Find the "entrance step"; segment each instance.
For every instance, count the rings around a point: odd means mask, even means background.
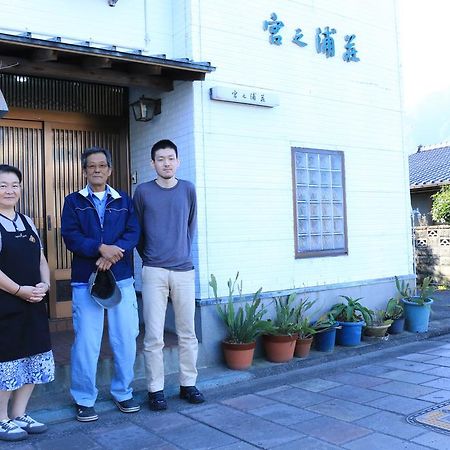
[[[55,381],[45,384],[37,385],[33,393],[33,397],[39,397],[44,396],[65,394],[69,395],[71,370],[70,369],[70,358],[71,348],[74,338],[74,333],[72,329],[67,329],[63,331],[55,331],[51,332],[52,349],[55,361]],[[113,356],[111,348],[109,344],[108,332],[106,327],[103,334],[101,350],[97,370],[97,386],[99,390],[110,385],[111,380],[114,368],[113,363]],[[173,333],[169,332],[165,332],[165,345],[164,352],[165,374],[173,374],[178,372],[178,353],[177,336]],[[145,370],[143,352],[143,344],[144,330],[140,329],[139,335],[137,339],[137,355],[135,365],[135,383],[145,390]]]

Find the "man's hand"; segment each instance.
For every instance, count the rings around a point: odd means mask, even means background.
[[[113,264],[108,260],[103,257],[101,257],[96,261],[96,265],[100,271],[105,271],[109,269],[110,269]]]
[[[124,252],[125,250],[115,245],[109,245],[103,244],[99,247],[99,251],[102,257],[107,260],[111,263],[114,264],[118,262],[119,260],[123,258]]]

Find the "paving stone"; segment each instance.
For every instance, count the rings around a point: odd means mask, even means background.
[[[430,447],[434,449],[444,450],[448,450],[450,446],[450,437],[447,435],[435,432],[428,432],[413,439],[413,442],[424,445]]]
[[[297,408],[293,406],[282,403],[274,403],[275,404],[268,405],[257,409],[253,409],[249,412],[254,415],[279,424],[282,425],[290,425],[295,424],[301,421],[308,420],[317,417],[317,414],[307,411],[301,408]]]
[[[164,411],[159,413],[155,412],[152,413],[150,419],[148,414],[134,414],[129,418],[132,422],[140,426],[155,432],[156,434],[161,435],[162,433],[170,431],[176,428],[188,427],[194,425],[195,421],[181,414]]]
[[[296,387],[313,392],[320,392],[340,385],[341,384],[333,381],[318,378],[311,379],[305,380],[301,382],[292,384],[292,386]]]
[[[425,354],[428,355],[429,355],[430,359],[431,359],[433,355],[444,357],[450,357],[450,348],[444,347],[439,347],[439,348],[432,350],[427,350]]]
[[[80,431],[69,436],[59,437],[53,437],[52,439],[48,439],[44,441],[35,443],[35,448],[42,450],[53,450],[57,449],[72,450],[95,450],[103,448],[90,437],[86,436],[86,434]],[[17,442],[15,448],[22,448],[17,446]]]
[[[268,405],[276,404],[276,402],[266,397],[252,394],[246,394],[248,395],[243,395],[222,401],[221,403],[243,411],[247,411],[258,408]]]
[[[438,390],[430,394],[419,397],[418,398],[418,399],[436,403],[439,403],[450,400],[450,391],[448,390]]]
[[[433,405],[433,403],[401,396],[393,395],[388,395],[388,396],[375,400],[371,402],[371,406],[375,408],[382,409],[393,412],[401,413],[406,415],[411,413],[416,412],[429,407]]]
[[[441,367],[435,367],[431,369],[424,372],[422,373],[433,375],[439,377],[445,377],[450,378],[450,367],[445,367],[439,366]]]
[[[250,444],[243,442],[237,442],[232,444],[223,446],[217,447],[216,446],[217,450],[247,450],[258,449],[259,447],[254,446]]]
[[[369,402],[375,399],[380,398],[386,395],[384,393],[356,386],[342,385],[326,391],[326,394],[334,398],[337,398],[345,400],[349,399],[353,402],[360,403],[364,403]]]
[[[121,450],[136,450],[136,448],[143,449],[152,449],[159,445],[167,443],[167,441],[160,438],[153,433],[142,428],[134,424],[128,424],[118,427],[109,424],[104,426],[100,426],[88,433],[91,438],[102,446],[106,448]],[[63,448],[66,450],[66,447],[60,447]]]
[[[336,446],[314,438],[309,436],[289,443],[278,447],[273,448],[270,450],[331,450],[337,450],[341,448],[341,447]]]
[[[313,437],[321,439],[333,444],[340,445],[371,433],[373,432],[366,428],[329,417],[318,417],[318,418],[299,423],[295,426],[297,430]],[[323,447],[317,447],[321,449]]]
[[[183,411],[196,420],[224,431],[230,435],[243,440],[248,443],[266,448],[277,446],[296,440],[304,436],[303,434],[263,419],[237,410],[224,405],[216,404],[211,408],[200,411],[191,408],[189,412]]]
[[[378,376],[387,372],[391,371],[392,369],[384,366],[373,364],[366,364],[368,365],[364,365],[354,368],[351,369],[350,372],[377,377]]]
[[[439,389],[450,390],[450,378],[438,378],[440,379],[433,380],[424,384],[424,386],[434,387],[435,388]]]
[[[376,376],[372,376],[361,374],[354,373],[350,372],[345,372],[343,373],[337,374],[330,378],[332,381],[339,382],[343,384],[365,388],[368,388],[382,384],[387,382],[387,380],[380,378]]]
[[[387,434],[404,439],[410,439],[424,433],[423,428],[407,423],[404,415],[394,413],[386,411],[382,411],[373,415],[366,417],[354,422],[354,423],[364,427],[369,428],[381,433]]]
[[[426,363],[410,361],[406,360],[397,359],[393,361],[389,361],[384,364],[387,367],[391,367],[404,370],[415,372],[423,372],[437,366],[432,365],[428,362]]]
[[[450,358],[446,357],[438,357],[440,358],[433,359],[428,361],[429,364],[433,364],[439,366],[450,367]]]
[[[200,423],[191,426],[173,430],[174,431],[165,435],[165,439],[182,448],[196,450],[217,448],[226,445],[233,445],[238,443],[237,439],[216,429]],[[136,446],[134,450],[140,449]]]
[[[427,382],[437,378],[436,374],[431,376],[427,370],[427,373],[412,372],[404,370],[397,369],[383,374],[379,374],[380,377],[388,379],[401,381],[409,383],[414,383],[418,384]]]
[[[403,355],[396,357],[399,359],[410,360],[408,361],[422,362],[427,361],[433,359],[432,353],[431,355],[430,353],[434,350],[430,350],[425,353],[414,353]]]
[[[289,385],[283,385],[273,388],[267,389],[260,391],[256,392],[256,394],[261,395],[269,395],[275,393],[281,392],[291,388],[291,386]]]
[[[379,433],[375,433],[371,435],[361,438],[349,443],[345,444],[344,448],[352,450],[366,450],[370,449],[383,450],[391,450],[394,448],[398,449],[413,450],[424,450],[427,448],[420,445],[399,439],[394,437]]]
[[[349,422],[365,417],[378,412],[378,410],[369,406],[363,405],[340,399],[330,399],[329,401],[307,407],[307,410],[320,414],[332,417]],[[383,399],[378,399],[374,401],[376,402]]]
[[[398,381],[392,381],[382,385],[373,387],[373,389],[382,392],[404,396],[414,398],[425,395],[429,394],[435,391],[436,389],[422,385],[415,384]]]
[[[331,398],[319,393],[312,392],[297,388],[291,387],[290,388],[275,393],[263,394],[267,397],[273,400],[289,404],[296,406],[306,406],[316,404],[322,402],[327,401]],[[257,394],[262,394],[262,392],[257,392]]]

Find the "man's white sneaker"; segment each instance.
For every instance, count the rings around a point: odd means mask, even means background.
[[[37,434],[45,432],[47,429],[46,425],[37,421],[25,413],[24,416],[16,417],[13,421],[16,425],[26,432],[30,434]]]
[[[8,419],[0,420],[0,440],[9,441],[17,441],[22,440],[27,438],[28,436],[27,432],[15,424],[12,420]]]

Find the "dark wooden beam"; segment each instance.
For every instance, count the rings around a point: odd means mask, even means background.
[[[34,49],[31,56],[31,60],[34,62],[42,62],[57,61],[58,57],[57,52],[54,50],[40,48],[42,49]]]
[[[20,64],[9,70],[20,75],[32,75],[44,77],[51,77],[65,79],[93,82],[129,87],[146,87],[159,89],[167,92],[173,90],[173,82],[171,78],[142,74],[132,74],[121,71],[105,69],[86,69],[79,65],[55,63],[50,62],[46,63],[36,63],[30,60],[22,58],[6,57],[0,56],[0,60],[2,60],[4,65],[13,64],[17,62]],[[9,72],[6,68],[4,72]]]
[[[82,58],[82,64],[83,68],[88,69],[111,69],[112,67],[112,63],[110,58],[94,57],[90,57],[86,56]]]

